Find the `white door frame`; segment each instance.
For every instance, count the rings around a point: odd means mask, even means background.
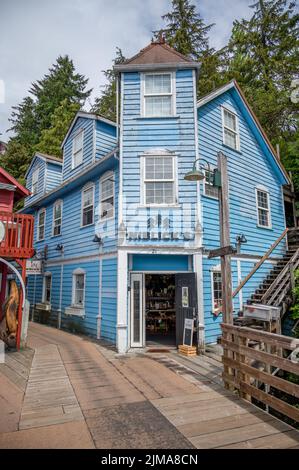
[[[131,288],[130,295],[130,348],[143,348],[145,345],[145,308],[144,302],[145,298],[144,281],[144,273],[130,273],[130,284]],[[134,281],[139,281],[139,308],[140,316],[139,323],[140,321],[139,328],[139,336],[140,340],[134,343],[134,290],[133,285]]]

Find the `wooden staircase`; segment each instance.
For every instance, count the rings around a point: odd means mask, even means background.
[[[287,231],[287,243],[288,249],[283,258],[279,261],[252,295],[250,300],[247,301],[248,304],[258,304],[269,305],[281,308],[281,320],[289,309],[293,301],[293,296],[292,291],[295,284],[294,273],[299,267],[299,228],[294,228]],[[242,317],[235,320],[235,324],[242,324],[245,322],[247,326],[252,326],[250,321],[245,321]]]

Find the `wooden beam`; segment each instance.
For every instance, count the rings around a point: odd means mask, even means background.
[[[218,257],[229,255],[237,253],[237,249],[230,245],[229,246],[225,246],[212,250],[209,251],[208,257],[209,259],[213,258]]]

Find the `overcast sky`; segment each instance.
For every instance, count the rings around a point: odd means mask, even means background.
[[[110,67],[116,47],[120,47],[126,57],[132,56],[151,41],[151,30],[158,29],[162,24],[161,15],[169,11],[171,0],[0,0],[0,134],[0,141],[9,139],[6,131],[9,127],[8,119],[12,106],[18,104],[27,94],[31,82],[41,78],[59,55],[68,54],[73,60],[77,70],[89,78],[89,87],[94,89],[91,100],[100,93],[100,87],[105,82],[101,71]],[[248,7],[254,0],[194,0],[206,24],[215,23],[210,35],[210,45],[218,48],[224,45],[229,37],[234,18],[248,18],[253,11]],[[4,83],[5,93],[1,89],[1,83]]]

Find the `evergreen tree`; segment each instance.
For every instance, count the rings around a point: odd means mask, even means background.
[[[55,110],[51,117],[50,127],[42,131],[40,140],[35,149],[37,151],[59,157],[62,157],[61,144],[76,113],[80,108],[80,103],[68,103],[67,99],[64,99],[61,103]]]
[[[35,104],[34,100],[30,97],[25,97],[19,105],[12,107],[12,113],[9,121],[13,123],[12,127],[8,130],[13,130],[16,136],[15,140],[26,148],[29,153],[32,153],[34,145],[38,142],[38,128],[36,120]]]
[[[6,151],[1,160],[1,166],[14,177],[22,184],[25,185],[25,174],[29,164],[32,158],[32,154],[28,153],[28,148],[21,143],[15,138],[9,140]]]
[[[50,126],[51,122],[51,117],[55,110],[65,98],[69,104],[73,103],[77,103],[82,107],[91,93],[91,89],[86,90],[88,80],[82,75],[76,72],[73,61],[67,56],[59,56],[55,64],[53,64],[48,73],[40,80],[33,83],[30,92],[35,98],[36,102],[35,110],[39,134]]]
[[[103,91],[100,97],[96,98],[93,106],[91,110],[93,112],[101,115],[113,121],[116,121],[116,75],[114,70],[111,68],[103,72],[105,77],[108,83],[103,87]],[[116,48],[116,56],[113,62],[113,65],[121,64],[125,61],[125,57],[124,57],[120,48]]]
[[[299,15],[295,13],[295,3],[287,0],[259,0],[250,7],[254,10],[252,17],[248,20],[234,21],[232,34],[228,47],[229,61],[226,73],[227,78],[235,78],[240,84],[270,138],[275,142],[283,135],[292,133],[294,126],[297,107],[290,99],[291,87],[292,80],[298,75],[299,63],[299,38],[298,33]]]

